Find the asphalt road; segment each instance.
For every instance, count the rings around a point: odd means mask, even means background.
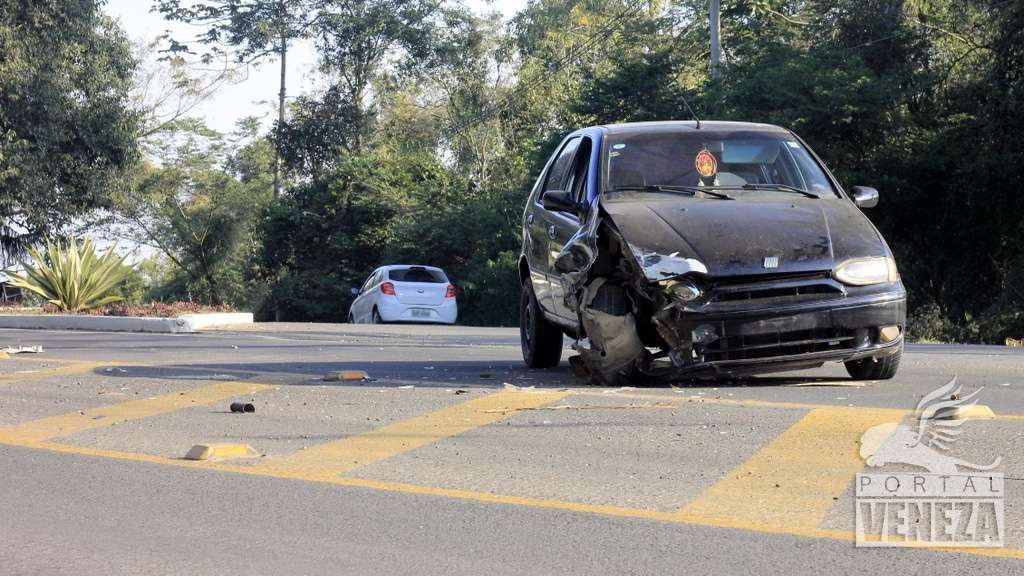
[[[0,330],[0,345],[43,345],[44,352],[0,361],[0,574],[734,574],[909,574],[1024,573],[1024,348],[910,345],[897,378],[887,382],[852,382],[840,365],[739,381],[710,381],[678,387],[608,389],[589,386],[574,377],[565,362],[552,371],[528,371],[521,365],[517,330],[446,327],[279,324],[193,335],[160,335]],[[918,425],[910,416],[919,399],[955,377],[996,417],[967,420],[948,452],[966,463],[987,464],[1001,457],[997,471],[1005,476],[1000,547],[924,549],[854,547],[855,473],[916,471],[903,463],[870,469],[857,454],[862,433],[876,424]],[[253,454],[198,462],[181,458],[195,444],[248,444]],[[338,370],[364,370],[368,380],[327,382],[323,375]],[[227,408],[234,400],[254,403],[255,414],[233,414]]]

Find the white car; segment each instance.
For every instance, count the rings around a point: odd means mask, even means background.
[[[356,297],[350,308],[348,318],[350,323],[416,322],[454,324],[457,318],[456,292],[443,270],[435,267],[414,265],[389,265],[376,269],[360,288],[353,288],[352,292]]]

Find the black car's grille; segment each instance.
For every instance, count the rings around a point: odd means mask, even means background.
[[[825,274],[813,274],[811,275],[799,275],[750,277],[728,281],[719,281],[714,285],[712,301],[725,304],[778,303],[834,298],[844,295],[842,287]]]
[[[728,336],[709,343],[703,350],[704,360],[710,362],[725,360],[741,360],[765,358],[855,348],[855,336],[852,330],[837,328],[824,328],[820,329],[801,330],[769,334]]]

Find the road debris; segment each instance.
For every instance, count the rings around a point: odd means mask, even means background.
[[[567,358],[574,375],[579,378],[589,378],[590,374],[586,367],[583,357],[578,354]]]
[[[41,345],[37,345],[33,346],[23,346],[13,347],[11,346],[0,349],[0,351],[10,355],[27,353],[34,354],[42,353],[43,349]]]
[[[323,381],[355,381],[359,380],[366,381],[373,381],[364,370],[346,370],[342,371],[329,372],[323,377]]]
[[[231,412],[236,413],[255,413],[255,408],[254,404],[250,403],[235,402],[230,405]]]
[[[849,387],[860,388],[868,386],[870,382],[862,381],[856,381],[838,380],[836,381],[809,381],[786,384],[783,386],[790,387]]]

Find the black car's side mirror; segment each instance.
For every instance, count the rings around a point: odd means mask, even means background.
[[[557,212],[566,212],[573,213],[577,212],[577,206],[571,193],[567,191],[557,190],[551,190],[544,193],[541,200],[543,207],[547,210]]]
[[[853,186],[850,191],[852,198],[856,206],[863,208],[871,208],[877,206],[879,199],[879,193],[877,189],[871,187],[861,186]]]

